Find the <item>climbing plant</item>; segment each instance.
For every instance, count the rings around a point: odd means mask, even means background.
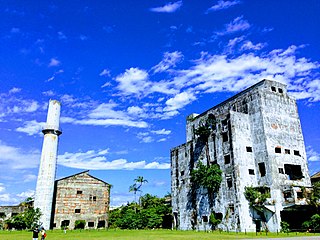
[[[271,197],[270,196],[269,188],[267,187],[245,187],[245,191],[244,194],[249,203],[251,207],[254,206],[263,205],[267,198]]]
[[[220,185],[222,181],[222,172],[218,164],[214,164],[209,166],[205,166],[200,160],[197,165],[197,168],[192,170],[191,173],[191,181],[197,185],[208,189],[209,191],[216,192],[219,190]]]

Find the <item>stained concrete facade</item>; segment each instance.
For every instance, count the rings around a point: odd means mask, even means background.
[[[76,220],[85,220],[85,228],[105,228],[108,224],[108,218],[110,199],[110,184],[107,183],[90,175],[87,170],[86,171],[55,181],[55,191],[53,212],[52,221],[53,219],[52,226],[54,228],[68,227],[70,229],[74,229]]]
[[[231,231],[253,231],[266,229],[274,232],[280,229],[281,216],[287,216],[284,212],[293,206],[306,205],[305,197],[311,184],[307,166],[307,161],[304,142],[297,108],[295,99],[288,95],[286,85],[274,81],[264,80],[199,115],[193,113],[187,118],[186,131],[186,143],[171,149],[171,182],[172,204],[175,226],[181,230],[194,229],[204,230],[210,227],[208,219],[211,213],[215,212],[222,221],[218,228]],[[210,164],[218,164],[222,172],[222,181],[219,191],[213,197],[209,197],[207,190],[201,187],[196,189],[190,178],[191,171],[197,167],[197,162],[202,161],[205,165],[209,154]],[[263,207],[264,217],[260,216],[259,212],[249,205],[244,194],[245,186],[258,187],[265,187],[269,189],[270,195]],[[204,124],[209,119],[214,119],[211,133],[208,140],[208,148],[203,144],[195,133],[195,129]]]

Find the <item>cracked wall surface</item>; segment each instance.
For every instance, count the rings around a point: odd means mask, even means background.
[[[187,118],[186,131],[186,143],[171,149],[171,174],[172,202],[174,219],[177,229],[195,229],[204,230],[210,227],[208,220],[211,213],[218,213],[222,220],[218,227],[224,230],[237,231],[253,231],[264,229],[271,231],[280,230],[281,212],[294,205],[306,205],[305,193],[311,185],[307,164],[304,142],[298,112],[295,100],[287,94],[286,85],[274,81],[264,80],[201,114],[192,114]],[[216,119],[208,140],[210,164],[219,164],[222,171],[222,181],[219,191],[214,198],[209,197],[206,189],[193,187],[190,177],[191,170],[195,169],[198,161],[207,162],[206,149],[194,131],[210,117]],[[256,187],[268,187],[270,191],[270,197],[264,205],[264,220],[254,208],[250,207],[244,195],[245,187],[249,186]]]

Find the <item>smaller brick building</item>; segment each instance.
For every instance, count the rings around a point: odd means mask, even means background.
[[[54,200],[53,207],[51,228],[61,228],[66,227],[70,229],[74,229],[76,220],[85,220],[85,228],[104,228],[108,226],[108,216],[110,200],[110,187],[111,185],[99,179],[92,176],[88,173],[90,171],[85,171],[55,181],[55,188],[53,200]]]

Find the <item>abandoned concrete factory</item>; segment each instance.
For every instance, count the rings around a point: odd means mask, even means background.
[[[171,149],[171,173],[172,203],[175,227],[182,230],[193,229],[205,230],[210,228],[210,215],[214,214],[221,222],[217,227],[223,230],[236,231],[255,231],[266,230],[274,232],[280,230],[280,221],[299,221],[303,216],[302,212],[307,203],[305,196],[310,192],[311,184],[307,163],[305,148],[298,112],[295,99],[287,94],[286,85],[275,81],[263,80],[256,84],[201,114],[192,114],[187,117],[186,130],[186,143]],[[213,195],[208,194],[208,190],[191,182],[191,171],[197,168],[199,160],[205,165],[219,164],[222,174],[222,180],[219,190]],[[268,193],[268,198],[264,203],[258,206],[249,203],[245,196],[245,187],[253,187],[262,189]],[[208,122],[212,123],[209,127],[210,133],[206,143],[196,134],[196,130]]]

